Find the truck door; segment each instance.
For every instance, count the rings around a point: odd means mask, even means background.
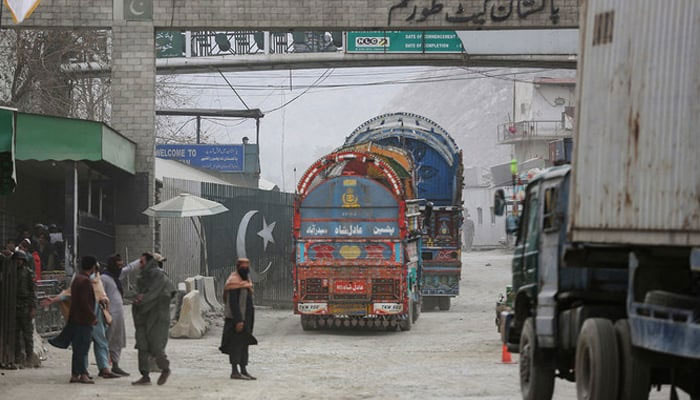
[[[523,279],[525,284],[536,283],[537,279],[537,271],[539,255],[540,229],[540,205],[539,196],[540,184],[537,183],[528,187],[528,191],[526,199],[526,212],[522,226],[525,230],[523,254]]]
[[[513,263],[513,287],[516,291],[526,285],[534,285],[537,264],[539,233],[539,226],[538,222],[539,210],[539,182],[529,186],[521,218]]]
[[[558,274],[561,223],[560,214],[560,191],[561,179],[552,179],[541,183],[542,193],[542,225],[540,242],[539,249],[539,258],[537,274],[538,286],[536,321],[536,331],[540,345],[544,347],[554,347],[556,335],[556,297],[559,285]]]

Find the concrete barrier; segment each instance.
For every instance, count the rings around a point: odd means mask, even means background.
[[[194,284],[195,290],[199,291],[201,296],[201,309],[203,315],[216,310],[207,302],[204,285],[204,277],[200,275],[194,277]]]
[[[223,311],[223,307],[218,301],[216,297],[216,292],[214,278],[212,277],[204,277],[202,278],[204,298],[211,307],[212,307],[214,311],[219,312]]]
[[[180,316],[177,323],[170,330],[170,336],[173,338],[182,338],[199,339],[206,333],[207,325],[202,316],[201,309],[202,297],[199,291],[193,290],[184,296],[180,312]]]

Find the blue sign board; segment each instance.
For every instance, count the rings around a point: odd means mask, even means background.
[[[380,183],[372,179],[356,176],[343,176],[330,179],[320,184],[312,190],[302,202],[301,207],[301,236],[307,238],[397,238],[401,235],[398,223],[399,209],[398,201],[387,188]]]
[[[218,145],[202,144],[198,145],[194,144],[161,144],[156,146],[156,157],[164,159],[176,160],[194,167],[222,172],[244,172],[244,145]]]

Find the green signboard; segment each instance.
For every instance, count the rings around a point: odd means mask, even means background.
[[[185,36],[184,32],[174,31],[158,31],[155,36],[156,58],[184,57],[186,49]]]
[[[363,32],[347,32],[346,53],[459,53],[463,52],[463,46],[461,41],[455,31],[367,31]]]

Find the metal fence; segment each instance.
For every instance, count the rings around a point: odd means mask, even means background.
[[[293,240],[292,227],[294,194],[206,183],[202,183],[202,197],[222,203],[229,211],[216,217],[204,218],[203,222],[207,238],[208,256],[210,275],[214,276],[217,284],[217,292],[221,293],[223,283],[233,269],[236,258],[245,257],[251,259],[251,271],[255,286],[255,299],[257,304],[286,308],[292,307],[292,275]]]
[[[160,251],[168,260],[163,266],[174,283],[181,282],[187,278],[200,274],[202,262],[201,255],[202,247],[191,218],[164,218],[156,222],[159,226],[161,242]],[[201,196],[201,182],[164,178],[160,201],[165,201],[175,197],[182,193],[186,193]],[[196,218],[195,223],[199,224]]]
[[[13,365],[15,358],[15,335],[16,313],[16,282],[17,270],[10,259],[0,256],[0,367],[6,368]]]
[[[55,303],[46,308],[42,307],[37,308],[35,320],[36,330],[41,336],[49,336],[59,332],[64,327],[65,322],[58,303]],[[54,279],[37,281],[37,289],[36,294],[39,304],[43,300],[58,295],[63,289],[65,285],[65,281]]]
[[[498,142],[502,144],[531,138],[554,139],[568,137],[572,137],[572,127],[568,125],[567,121],[563,120],[534,120],[530,121],[522,121],[505,123],[498,126]]]

